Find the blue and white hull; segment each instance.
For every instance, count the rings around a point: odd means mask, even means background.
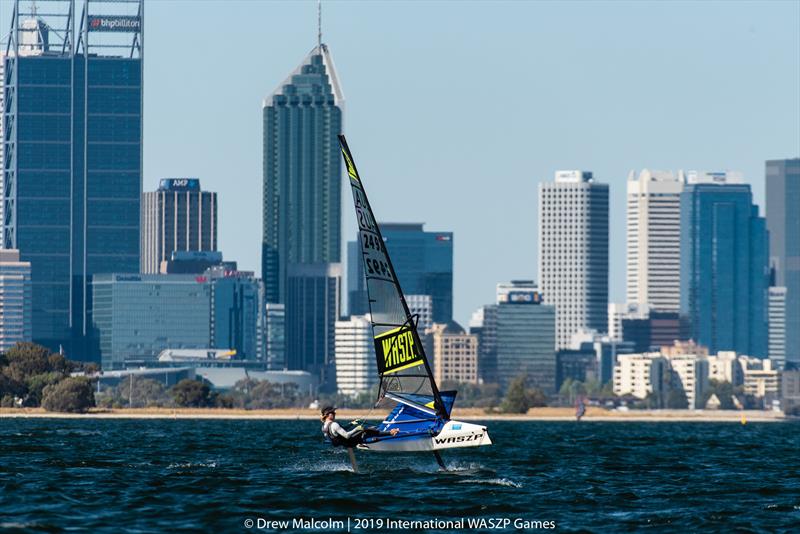
[[[358,449],[382,452],[417,452],[436,451],[445,449],[471,447],[491,445],[492,441],[485,426],[451,420],[444,423],[438,433],[424,432],[401,432],[393,436],[382,436],[368,439],[363,443],[358,445]]]

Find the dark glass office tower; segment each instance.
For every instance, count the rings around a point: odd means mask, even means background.
[[[711,354],[724,350],[761,358],[767,357],[768,339],[767,312],[769,275],[768,254],[768,236],[765,219],[758,214],[758,207],[753,204],[750,187],[734,175],[733,179],[726,173],[690,173],[688,183],[681,196],[681,314],[688,318],[691,337],[699,344],[706,346]]]
[[[7,81],[4,96],[4,202],[3,239],[5,248],[19,248],[21,259],[32,263],[33,340],[56,350],[63,347],[70,359],[90,359],[92,351],[86,341],[89,333],[91,301],[88,283],[92,274],[104,272],[137,272],[139,267],[139,211],[142,186],[142,2],[85,1],[81,17],[76,18],[73,0],[53,0],[46,11],[16,0],[5,66]]]
[[[800,158],[766,161],[766,217],[770,240],[770,260],[775,276],[774,285],[786,287],[786,317],[785,328],[786,332],[785,345],[786,360],[796,365],[800,364]]]
[[[285,317],[286,365],[289,370],[305,370],[318,376],[323,391],[336,392],[335,359],[335,322],[340,318],[341,286],[341,264],[317,263],[319,264],[294,264],[290,267],[287,284],[287,299]]]
[[[433,322],[446,324],[452,321],[453,299],[453,232],[424,232],[424,223],[380,223],[381,232],[401,286],[405,295],[430,295],[432,299]],[[360,249],[355,242],[349,242],[348,247],[348,285],[349,309],[351,314],[362,314],[368,312],[363,269],[363,261],[359,256]]]
[[[265,284],[266,301],[272,303],[285,303],[288,269],[291,264],[336,263],[341,262],[341,157],[337,137],[342,131],[342,118],[344,99],[327,45],[321,44],[313,49],[296,69],[263,104],[263,204],[262,278]],[[287,318],[292,315],[287,308]]]

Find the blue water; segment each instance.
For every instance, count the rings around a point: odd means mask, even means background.
[[[98,420],[0,419],[0,529],[26,531],[158,532],[169,531],[247,532],[245,520],[292,520],[296,518],[332,518],[350,522],[352,532],[362,520],[413,519],[499,518],[555,522],[556,530],[606,532],[640,530],[663,532],[791,531],[800,529],[800,423],[771,424],[705,423],[488,422],[495,446],[444,453],[450,472],[439,472],[432,456],[359,453],[361,473],[352,473],[346,453],[322,445],[316,421],[194,420]]]

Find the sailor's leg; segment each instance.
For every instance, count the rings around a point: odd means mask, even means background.
[[[357,464],[353,447],[347,447],[348,453],[354,473],[358,473],[358,468]]]
[[[447,469],[439,453],[439,452],[434,450],[433,453],[439,466],[440,470],[446,471]]]

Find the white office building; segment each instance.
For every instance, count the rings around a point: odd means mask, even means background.
[[[744,381],[742,367],[736,352],[732,351],[719,351],[716,356],[708,355],[707,360],[709,365],[708,370],[709,380],[714,380],[718,382],[727,382],[735,386],[742,385]]]
[[[708,387],[708,373],[709,365],[707,360],[703,354],[675,354],[667,357],[668,364],[670,369],[670,387],[673,389],[682,389],[687,397],[688,409],[703,408],[697,404],[702,402],[704,393]]]
[[[413,294],[405,296],[406,302],[409,308],[410,314],[418,316],[418,332],[424,332],[433,325],[433,301],[431,295],[419,295]]]
[[[740,356],[740,360],[744,377],[744,393],[759,399],[763,399],[768,402],[779,397],[780,391],[780,372],[775,368],[774,363],[768,359],[762,359],[744,356]]]
[[[0,250],[0,352],[4,352],[19,342],[31,341],[32,337],[31,263],[20,261],[19,251],[14,249]]]
[[[354,396],[370,390],[377,385],[377,369],[371,324],[368,316],[351,316],[349,320],[335,321],[335,364],[338,394]]]
[[[622,354],[617,356],[617,362],[614,368],[613,379],[613,389],[615,396],[632,395],[640,399],[644,399],[651,393],[659,394],[663,392],[668,384],[669,372],[667,360],[659,353],[645,353],[641,354]]]
[[[777,369],[784,369],[786,360],[786,305],[787,287],[769,287],[768,292],[768,358],[772,360]]]
[[[591,171],[557,171],[553,182],[541,183],[539,187],[539,274],[544,303],[556,307],[556,350],[569,347],[572,335],[582,329],[602,331],[607,328],[609,249],[609,185],[594,182]]]
[[[632,170],[627,181],[627,285],[627,302],[651,306],[660,311],[678,311],[680,292],[680,198],[684,182],[682,174],[675,176],[672,172],[652,171],[645,169],[637,176]]]

